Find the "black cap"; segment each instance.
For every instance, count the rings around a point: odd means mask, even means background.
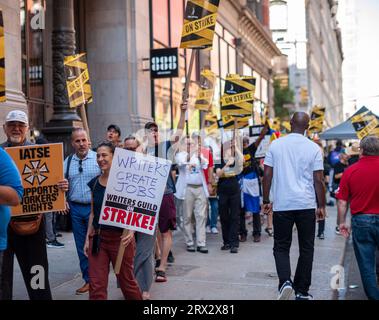
[[[153,127],[159,128],[158,127],[158,125],[154,122],[147,122],[145,125],[145,130],[147,130]]]
[[[114,129],[119,135],[120,136],[121,136],[121,132],[120,127],[114,124],[112,124],[108,126],[107,131],[112,130],[110,129]]]

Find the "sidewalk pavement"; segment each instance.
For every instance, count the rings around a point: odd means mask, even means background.
[[[249,231],[248,241],[240,244],[239,254],[232,254],[228,251],[221,251],[222,239],[221,234],[207,234],[208,254],[187,252],[182,233],[178,231],[174,232],[173,251],[176,261],[167,268],[168,281],[164,283],[153,283],[151,293],[151,300],[276,300],[278,282],[272,249],[274,240],[263,231],[261,243],[254,243],[251,234],[252,226],[247,224]],[[335,234],[334,230],[336,221],[336,207],[328,207],[329,216],[326,221],[325,240],[315,239],[315,248],[312,283],[310,293],[318,300],[331,300],[336,298],[335,290],[331,289],[330,283],[333,276],[331,272],[332,267],[341,263],[343,255],[344,243],[344,238]],[[58,239],[66,245],[63,249],[48,248],[49,268],[49,275],[53,298],[57,300],[88,300],[88,294],[80,296],[75,295],[75,290],[83,285],[80,272],[78,259],[72,233],[63,233],[63,238]],[[28,299],[18,264],[15,271],[14,288],[14,299]],[[115,276],[111,270],[109,281],[108,299],[123,300],[121,290],[117,288]],[[298,243],[295,229],[291,253],[291,268],[294,275],[298,256]]]

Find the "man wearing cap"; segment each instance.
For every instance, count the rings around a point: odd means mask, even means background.
[[[38,228],[35,233],[28,235],[22,235],[15,232],[12,227],[8,227],[8,247],[4,252],[1,276],[0,300],[12,300],[13,282],[14,253],[16,254],[23,276],[30,300],[52,300],[48,276],[48,263],[46,247],[44,218]],[[3,148],[21,146],[29,146],[33,144],[25,138],[28,130],[28,118],[25,112],[19,110],[15,110],[8,113],[3,128],[8,140],[0,145]],[[36,288],[32,286],[32,280],[36,273],[34,270],[35,266],[42,266],[44,273],[44,283]],[[40,216],[38,215],[32,215],[20,217],[14,217],[10,219],[19,222],[21,221],[25,223],[29,222],[33,223]],[[63,180],[58,183],[58,188],[63,191],[67,191],[68,187],[68,180]]]
[[[175,187],[174,179],[170,173],[169,175],[164,193],[159,214],[158,227],[162,237],[162,241],[160,265],[156,269],[156,282],[163,282],[167,281],[166,275],[165,273],[168,255],[172,245],[172,230],[176,230],[176,212],[174,199]],[[169,138],[169,140],[161,143],[159,141],[158,125],[154,122],[148,122],[145,126],[145,133],[146,153],[153,156],[164,158],[171,160],[173,159],[178,144],[177,142],[183,131],[185,122],[185,115],[187,108],[187,100],[181,106],[181,113],[176,133]],[[172,140],[176,144],[170,145]]]
[[[122,143],[121,142],[120,138],[121,136],[121,131],[120,127],[114,124],[110,124],[107,129],[106,140],[111,142],[114,146],[119,147],[123,147],[119,145]]]
[[[357,142],[353,142],[350,147],[349,146],[346,150],[346,154],[350,155],[348,160],[349,166],[357,162],[359,162],[358,161],[360,157],[360,150],[359,143]]]

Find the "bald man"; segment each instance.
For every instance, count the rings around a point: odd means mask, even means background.
[[[296,112],[291,119],[291,133],[283,138],[273,141],[266,155],[264,165],[263,198],[263,209],[266,214],[273,210],[274,242],[273,250],[279,281],[279,300],[289,299],[295,290],[295,300],[312,300],[313,296],[308,293],[311,282],[314,247],[316,217],[321,221],[325,216],[325,197],[323,179],[323,158],[319,146],[307,138],[305,134],[309,126],[309,116],[302,112]],[[300,255],[298,261],[294,281],[291,280],[290,256],[289,256],[292,238],[292,232],[295,223],[298,235]],[[270,202],[270,189],[272,198]]]

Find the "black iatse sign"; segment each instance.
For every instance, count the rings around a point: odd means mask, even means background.
[[[152,49],[150,55],[150,61],[151,79],[164,78],[169,78],[178,77],[179,71],[178,48],[166,48],[162,49]]]

